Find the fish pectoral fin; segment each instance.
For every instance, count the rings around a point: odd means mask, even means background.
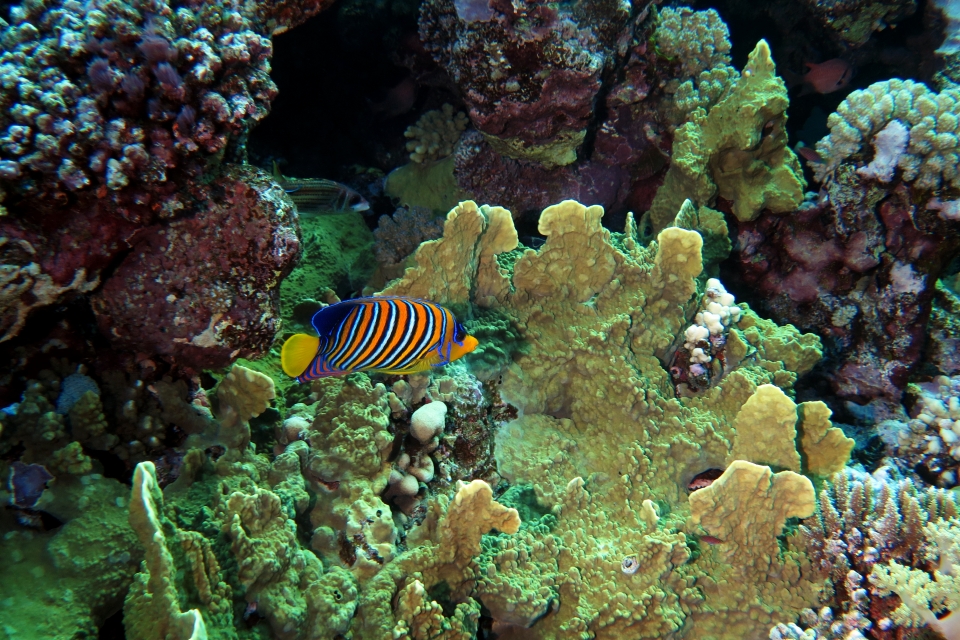
[[[394,369],[376,369],[375,372],[390,375],[404,375],[418,373],[428,370],[440,364],[445,364],[437,354],[431,354],[430,356],[422,358],[405,367]]]
[[[281,363],[284,373],[292,377],[296,377],[302,374],[309,366],[317,354],[320,342],[319,338],[305,334],[295,334],[285,341],[281,350]]]

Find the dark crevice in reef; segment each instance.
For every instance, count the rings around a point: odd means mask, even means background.
[[[356,164],[388,169],[406,161],[403,131],[419,117],[426,93],[422,91],[404,113],[388,119],[382,108],[391,89],[401,83],[409,72],[390,60],[401,39],[416,33],[416,7],[396,6],[375,15],[363,14],[358,3],[341,1],[297,28],[275,37],[271,76],[278,86],[279,94],[272,106],[271,114],[251,133],[249,147],[251,162],[269,169],[272,160],[278,161],[285,175],[347,180],[346,168]],[[393,140],[401,145],[398,149],[386,148],[383,140]]]
[[[108,617],[102,624],[98,632],[97,640],[124,640],[126,636],[123,624],[123,611],[121,610]]]

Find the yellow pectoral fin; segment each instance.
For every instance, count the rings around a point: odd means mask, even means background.
[[[302,334],[295,334],[285,341],[281,350],[281,363],[284,373],[292,377],[297,377],[305,371],[316,356],[319,346],[319,337]]]
[[[404,375],[422,372],[428,370],[441,361],[440,356],[434,352],[429,356],[420,359],[403,368],[393,369],[375,369],[374,372],[390,375]]]

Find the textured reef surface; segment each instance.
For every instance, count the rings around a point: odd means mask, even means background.
[[[276,2],[121,0],[28,0],[0,8],[0,638],[372,640],[900,640],[960,637],[960,6],[952,0],[722,1],[712,3],[504,0],[283,0]],[[287,338],[312,331],[313,314],[342,300],[374,294],[426,299],[450,309],[479,346],[455,362],[406,375],[353,371],[300,384],[284,373]]]

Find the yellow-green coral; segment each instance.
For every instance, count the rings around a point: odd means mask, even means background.
[[[708,109],[721,99],[740,77],[738,71],[730,65],[730,45],[728,28],[715,10],[695,11],[687,7],[664,7],[659,14],[659,22],[652,37],[659,54],[680,64],[680,74],[666,83],[664,90],[668,97],[664,108],[668,119],[674,125],[683,124],[697,108]]]
[[[800,403],[799,407],[801,419],[798,426],[801,434],[801,445],[805,470],[812,475],[828,476],[838,472],[846,465],[855,444],[854,440],[845,436],[841,429],[833,426],[830,420],[832,413],[825,403],[818,401]]]
[[[654,230],[661,229],[672,222],[685,198],[689,198],[697,205],[711,205],[717,196],[731,200],[735,216],[741,220],[753,220],[765,208],[777,213],[792,211],[802,202],[804,182],[798,159],[788,147],[785,125],[788,102],[785,84],[776,74],[768,45],[762,39],[751,54],[741,76],[725,96],[707,111],[701,108],[694,111],[689,122],[677,129],[672,150],[671,165],[649,211]]]
[[[206,640],[207,634],[204,619],[199,609],[181,610],[176,581],[177,570],[162,528],[162,496],[157,484],[155,468],[152,462],[143,462],[136,467],[133,480],[133,494],[130,504],[130,523],[145,548],[146,556],[141,572],[137,574],[126,599],[125,612],[125,625],[127,636],[133,640]]]
[[[801,459],[795,445],[797,416],[796,404],[777,387],[769,384],[760,386],[742,407],[737,415],[734,426],[736,433],[734,448],[730,455],[730,460],[745,460],[778,468],[800,472]]]
[[[121,606],[143,555],[137,538],[127,521],[128,486],[114,479],[95,474],[80,476],[60,475],[44,493],[37,507],[65,524],[46,531],[28,528],[18,525],[14,510],[0,508],[0,605],[0,638],[95,638],[99,626]],[[0,492],[0,501],[7,507],[9,495],[5,493],[9,473],[5,462],[0,462],[0,477],[4,478]]]
[[[433,386],[426,374],[393,385],[393,393],[361,374],[318,380],[301,389],[280,430],[288,435],[271,465],[251,447],[232,450],[213,463],[200,450],[185,457],[181,479],[167,489],[179,499],[163,532],[198,559],[211,559],[197,533],[226,540],[210,546],[217,562],[177,563],[177,574],[197,584],[175,584],[179,609],[160,601],[162,614],[196,607],[212,629],[215,584],[234,584],[283,640],[330,635],[377,640],[404,638],[460,639],[476,633],[480,606],[486,607],[498,628],[524,639],[665,637],[730,640],[763,635],[772,623],[816,603],[817,588],[804,557],[793,549],[789,534],[782,551],[777,543],[785,517],[803,517],[806,502],[802,476],[777,474],[761,466],[751,490],[740,469],[750,462],[735,461],[713,490],[709,507],[695,511],[688,500],[690,479],[706,470],[723,467],[734,455],[737,417],[762,386],[775,383],[796,424],[796,408],[787,396],[797,375],[812,367],[819,354],[818,338],[764,321],[742,304],[739,327],[729,327],[727,368],[712,387],[679,397],[669,370],[672,356],[704,294],[705,238],[713,261],[722,256],[727,231],[719,214],[691,204],[646,247],[639,243],[632,214],[622,235],[602,227],[603,209],[567,201],[544,210],[538,225],[547,242],[537,250],[519,250],[511,212],[464,201],[448,215],[443,238],[421,245],[404,276],[389,285],[385,293],[426,297],[468,313],[481,308],[513,326],[523,344],[505,366],[496,388],[520,415],[499,428],[495,457],[511,488],[495,502],[493,488],[480,481],[458,484],[454,496],[431,484],[413,523],[383,502],[396,451],[397,420]],[[751,515],[757,532],[727,532],[728,517],[747,496],[763,501],[763,513]],[[220,405],[237,412],[240,399],[225,379]],[[729,546],[707,544],[708,536],[721,534]],[[294,530],[309,518],[310,530],[298,536]],[[155,613],[131,608],[130,616]]]
[[[463,304],[465,291],[476,306],[496,308],[513,319],[527,345],[503,375],[500,394],[520,410],[522,417],[500,428],[496,454],[500,472],[514,483],[527,484],[556,521],[545,530],[522,530],[503,552],[493,552],[478,586],[478,597],[509,624],[533,624],[524,638],[581,637],[629,638],[683,631],[682,637],[709,637],[705,626],[687,622],[709,611],[722,611],[737,619],[729,638],[765,632],[778,611],[796,611],[815,602],[816,589],[800,559],[771,557],[747,577],[736,594],[694,587],[710,573],[691,561],[689,547],[677,530],[685,525],[687,484],[700,471],[723,466],[733,448],[735,416],[762,383],[777,383],[789,388],[798,373],[811,367],[819,355],[819,340],[760,320],[744,306],[748,334],[731,331],[741,346],[739,365],[715,387],[691,398],[675,398],[672,381],[663,361],[697,303],[698,279],[702,270],[702,236],[696,231],[668,226],[648,248],[637,245],[628,216],[627,233],[616,238],[599,224],[603,210],[568,201],[544,210],[538,230],[548,238],[539,251],[525,250],[510,270],[493,259],[477,260],[486,233],[511,238],[503,226],[512,220],[503,210],[464,203],[451,213],[444,237],[423,247],[407,277],[390,285],[385,294],[432,295],[440,302]],[[625,556],[641,557],[643,570],[627,577],[620,566]],[[796,586],[785,590],[766,586],[781,573],[790,575]],[[646,502],[670,505],[657,520],[641,507]],[[450,257],[445,272],[428,268],[439,254]],[[513,594],[530,593],[511,607],[499,589]],[[449,299],[442,283],[452,274]]]

